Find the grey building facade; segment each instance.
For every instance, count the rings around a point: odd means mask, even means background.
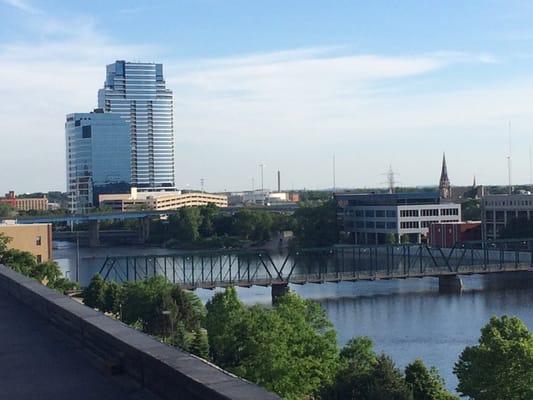
[[[164,190],[171,190],[175,189],[174,152],[173,109],[173,95],[171,90],[167,89],[163,74],[163,64],[147,63],[135,63],[123,61],[118,61],[107,66],[106,77],[104,88],[98,92],[98,106],[108,112],[120,115],[129,125],[131,136],[131,180],[132,186],[137,187],[139,191]]]
[[[354,244],[379,244],[388,243],[392,238],[398,243],[402,237],[407,238],[410,243],[419,243],[425,241],[429,231],[429,227],[432,223],[457,222],[461,220],[461,208],[460,204],[444,201],[437,192],[418,192],[414,193],[368,194],[358,194],[344,193],[335,195],[338,207],[338,218],[342,231],[350,236]]]
[[[96,109],[93,113],[75,113],[67,115],[65,125],[66,155],[66,174],[67,190],[69,198],[69,212],[74,213],[84,213],[98,205],[98,195],[104,193],[123,193],[130,190],[131,180],[131,149],[129,125],[118,115],[110,113],[105,113],[100,109]]]
[[[501,238],[501,234],[511,221],[516,220],[533,220],[533,195],[529,194],[500,194],[496,195],[487,195],[481,198],[482,234],[483,240],[493,240]]]

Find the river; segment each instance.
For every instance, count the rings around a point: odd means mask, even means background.
[[[351,337],[365,335],[374,341],[376,349],[390,355],[401,368],[416,358],[422,358],[426,364],[436,366],[446,382],[446,386],[453,391],[458,382],[452,372],[453,366],[464,347],[475,344],[480,334],[480,328],[494,315],[500,316],[504,314],[518,316],[533,330],[533,277],[523,273],[517,274],[480,276],[472,275],[463,278],[465,289],[460,293],[439,295],[437,279],[433,278],[331,284],[291,286],[293,290],[305,298],[316,300],[323,306],[337,331],[339,343],[343,346]],[[94,273],[98,272],[107,255],[168,254],[174,251],[158,248],[107,247],[94,249],[81,248],[79,253],[80,261],[79,276],[82,284],[86,284]],[[76,260],[76,248],[69,242],[54,242],[54,257],[66,275],[74,279]],[[247,304],[271,304],[270,287],[238,288],[239,297]],[[202,301],[207,301],[215,292],[207,290],[196,290]]]

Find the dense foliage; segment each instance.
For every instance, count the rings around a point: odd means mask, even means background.
[[[38,263],[34,255],[28,252],[15,249],[9,249],[8,245],[11,239],[0,233],[0,263],[26,276],[36,279],[44,285],[61,292],[65,292],[73,289],[77,287],[75,283],[63,277],[59,267],[54,261],[47,261],[42,263]]]
[[[295,237],[295,245],[302,247],[312,247],[329,246],[338,242],[337,211],[337,206],[336,201],[332,200],[317,207],[301,207],[294,212],[293,219],[293,226]]]
[[[202,327],[205,316],[205,307],[194,293],[184,290],[178,285],[171,284],[164,277],[154,277],[140,282],[129,282],[119,285],[114,282],[106,282],[99,275],[95,275],[83,292],[84,303],[89,306],[115,315],[124,322],[139,328],[145,332],[162,338],[169,343],[200,356],[208,356],[207,334]]]
[[[233,214],[227,214],[211,204],[206,206],[181,208],[176,214],[169,216],[168,220],[155,222],[152,227],[151,242],[182,247],[192,246],[197,247],[239,247],[247,243],[261,243],[271,239],[275,233],[290,228],[290,218],[284,215],[271,213],[263,210],[242,209]]]
[[[366,337],[358,337],[349,341],[341,351],[336,376],[333,384],[324,387],[321,398],[325,400],[370,400],[379,399],[402,400],[450,400],[456,398],[444,389],[443,381],[438,375],[435,369],[428,370],[422,361],[418,360],[407,366],[404,374],[397,368],[391,358],[383,354],[378,355],[374,352],[372,341]]]
[[[214,362],[224,368],[274,391],[287,399],[299,399],[317,393],[322,385],[332,381],[336,368],[338,356],[336,334],[323,309],[316,303],[302,299],[295,294],[290,293],[282,297],[272,309],[258,306],[247,308],[239,301],[234,289],[229,289],[223,293],[217,293],[207,305],[206,327],[211,345],[211,354]]]
[[[525,324],[516,317],[504,316],[500,318],[493,317],[487,325],[482,328],[478,345],[465,348],[455,366],[454,371],[459,380],[458,391],[463,395],[475,400],[528,400],[533,399],[533,334],[529,332]]]
[[[522,218],[520,219],[512,219],[504,228],[501,233],[502,238],[510,239],[533,238],[533,223],[530,219]]]
[[[473,198],[469,198],[461,204],[461,213],[463,221],[477,221],[481,220],[481,213],[480,200]]]

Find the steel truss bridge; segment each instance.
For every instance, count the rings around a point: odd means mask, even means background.
[[[230,286],[249,287],[254,285],[265,286],[286,286],[290,284],[322,283],[367,280],[382,280],[433,277],[455,277],[459,275],[488,274],[515,271],[533,271],[533,240],[461,243],[452,248],[432,247],[424,244],[410,245],[341,245],[324,248],[311,248],[294,250],[285,255],[264,250],[230,251],[205,251],[183,252],[168,255],[108,256],[99,271],[104,279],[121,282],[143,280],[157,275],[165,276],[170,282],[178,284],[187,289],[211,289]]]

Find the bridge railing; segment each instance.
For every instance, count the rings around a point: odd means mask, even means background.
[[[172,255],[116,256],[108,257],[100,271],[104,278],[122,281],[145,279],[152,276],[161,275],[174,283],[178,283],[187,288],[210,288],[233,285],[239,286],[266,285],[283,282],[292,283],[368,279],[386,279],[457,274],[485,273],[509,270],[527,269],[533,266],[533,247],[516,246],[512,249],[507,246],[480,246],[476,243],[472,245],[461,244],[452,248],[442,248],[419,244],[365,246],[359,245],[344,245],[319,248],[297,249],[284,254],[278,254],[263,250],[233,251],[202,251],[181,253]]]

